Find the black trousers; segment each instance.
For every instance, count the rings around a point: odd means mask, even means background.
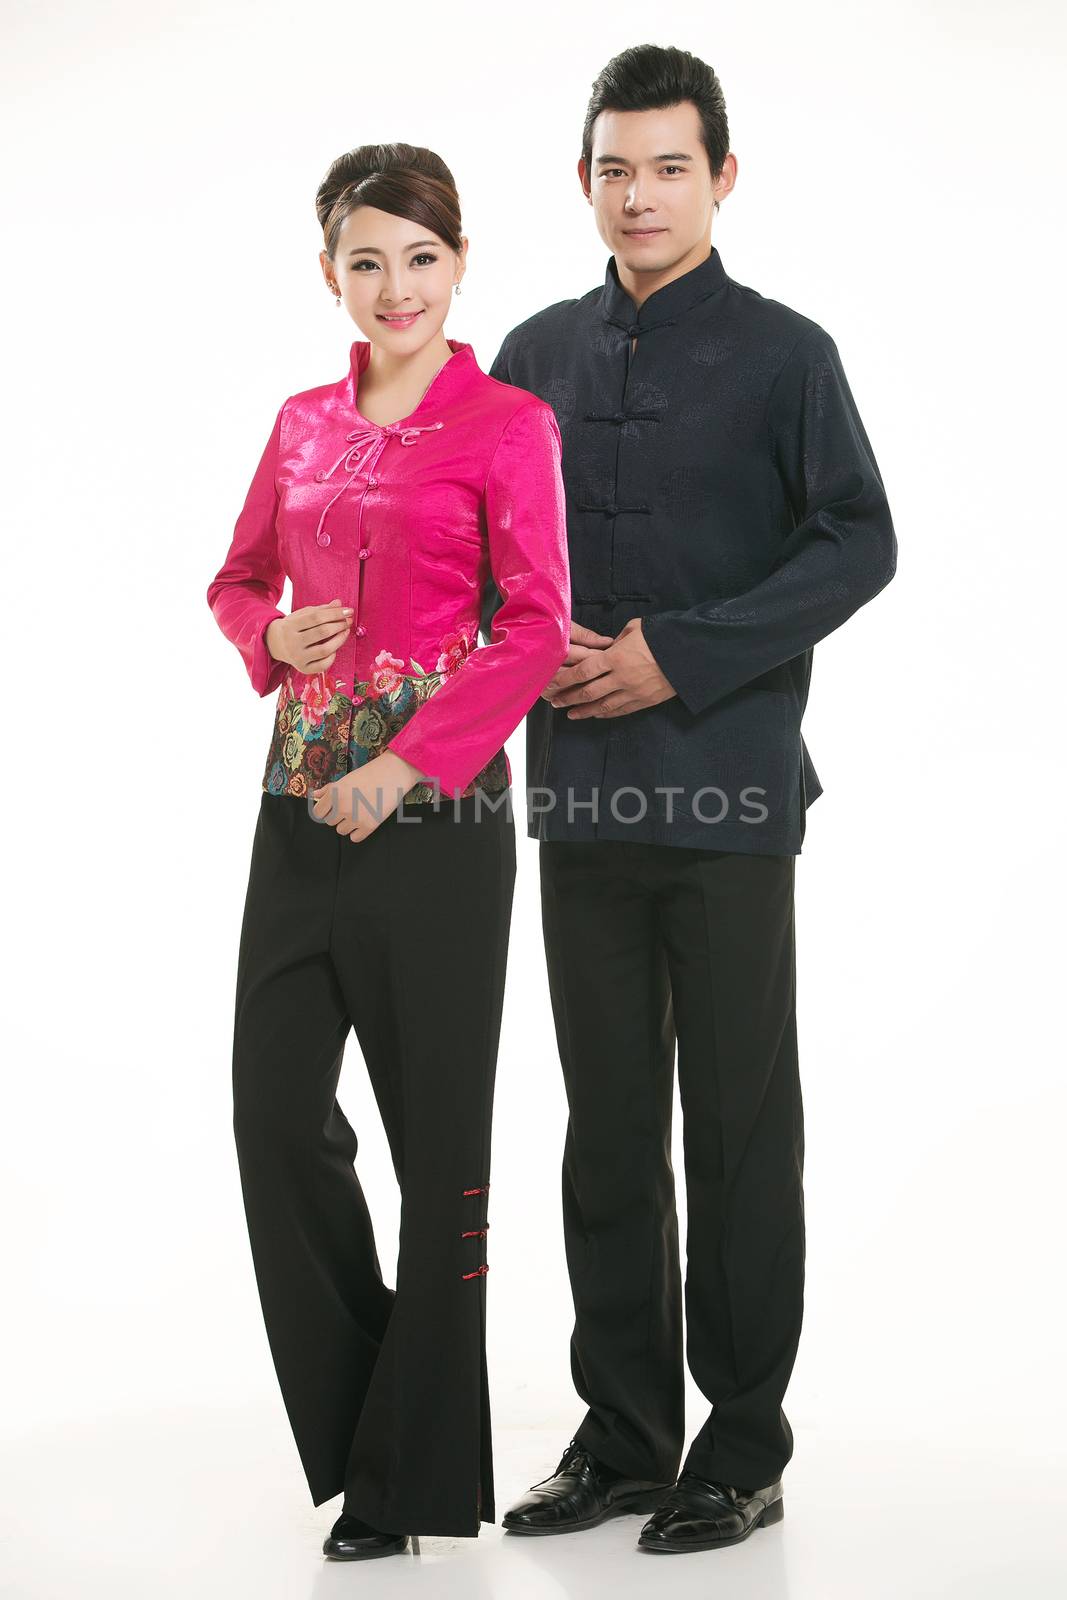
[[[638,1477],[667,1483],[678,1475],[684,1444],[683,1300],[670,1143],[676,1045],[687,1192],[686,1351],[691,1374],[712,1408],[693,1440],[683,1465],[703,1476],[749,1490],[774,1482],[792,1455],[793,1437],[782,1403],[801,1335],[804,1279],[803,1124],[795,1013],[794,857],[734,853],[621,841],[540,843],[543,924],[554,1018],[570,1108],[562,1174],[565,1239],[575,1311],[571,1356],[574,1385],[589,1409],[575,1436],[609,1465]]]
[[[408,808],[388,819],[358,844],[311,816],[305,799],[264,793],[254,840],[239,954],[233,1053],[234,1129],[253,1260],[273,1361],[314,1505],[344,1492],[344,1509],[384,1531],[471,1536],[495,1516],[485,1333],[490,1129],[515,871],[515,827],[510,808],[494,811],[479,797]],[[370,1074],[402,1196],[395,1292],[383,1282],[368,1208],[354,1166],[359,1141],[335,1097],[345,1044],[353,1025]]]

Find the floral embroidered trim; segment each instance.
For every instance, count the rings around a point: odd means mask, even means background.
[[[306,677],[299,695],[294,690],[291,674],[287,673],[279,692],[273,733],[262,784],[266,792],[304,797],[312,790],[366,764],[387,748],[392,738],[470,655],[475,643],[472,626],[466,625],[441,639],[432,673],[411,657],[407,662],[384,649],[377,654],[369,680],[357,682],[350,697],[345,691],[343,680],[325,672]],[[502,792],[508,785],[505,752],[501,748],[461,793],[467,795]],[[433,802],[438,792],[431,781],[418,782],[405,794],[404,805]]]
[[[471,653],[474,646],[474,634],[469,624],[446,636],[440,642],[437,662],[433,672],[429,673],[413,658],[409,658],[412,677],[427,681],[436,680],[420,700],[427,698],[442,681],[455,673]],[[401,658],[394,657],[386,650],[382,650],[375,659],[375,668],[368,685],[375,695],[391,693],[400,686],[405,664]],[[360,703],[360,697],[356,696],[356,703]]]

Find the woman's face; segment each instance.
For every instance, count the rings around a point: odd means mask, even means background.
[[[360,206],[350,213],[343,223],[333,261],[322,251],[319,256],[328,285],[339,291],[349,315],[369,341],[397,354],[412,354],[438,335],[450,309],[453,287],[464,275],[467,243],[464,236],[462,253],[457,253],[424,226],[370,206]]]

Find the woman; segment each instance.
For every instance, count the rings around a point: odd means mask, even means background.
[[[240,943],[233,1052],[234,1127],[253,1258],[272,1355],[314,1505],[344,1492],[343,1512],[323,1545],[328,1555],[350,1559],[398,1553],[416,1533],[473,1537],[495,1518],[485,1336],[490,1127],[515,867],[510,765],[503,744],[567,656],[570,606],[559,427],[543,400],[483,374],[469,344],[446,338],[442,326],[467,264],[457,194],[449,169],[432,151],[405,145],[359,147],[333,163],[317,194],[325,283],[361,330],[344,379],[293,395],[282,406],[207,601],[261,696],[278,690],[274,732],[265,770]],[[381,1111],[403,1200],[395,1293],[382,1280],[368,1209],[353,1166],[358,1139],[334,1097],[349,1027],[354,1025]],[[487,646],[478,647],[479,618],[490,572],[503,599]],[[294,585],[291,615],[276,608],[287,575]]]

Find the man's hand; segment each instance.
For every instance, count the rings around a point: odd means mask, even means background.
[[[338,597],[331,604],[306,606],[298,609],[286,617],[274,619],[266,629],[264,637],[268,652],[274,660],[285,662],[307,676],[326,670],[349,635],[354,608],[342,605]]]
[[[363,766],[348,773],[333,782],[312,791],[314,798],[311,814],[317,820],[328,822],[353,842],[363,842],[397,809],[402,798],[425,775],[397,754],[386,750]]]
[[[626,624],[617,637],[603,646],[583,649],[575,664],[571,666],[571,657],[577,647],[572,644],[571,655],[543,693],[553,706],[568,708],[568,719],[624,715],[671,698],[675,693],[645,642],[640,618],[634,618]],[[599,641],[607,636],[590,634],[590,638]],[[587,635],[590,630],[578,630]]]

